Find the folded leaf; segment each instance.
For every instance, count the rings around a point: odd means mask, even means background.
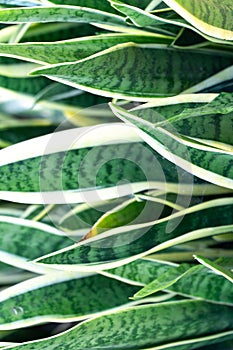
[[[133,3],[129,4],[127,2],[123,3],[119,1],[109,1],[113,7],[120,12],[127,16],[126,19],[130,18],[130,20],[135,26],[144,27],[149,31],[167,34],[179,34],[179,29],[180,21],[171,21],[151,14],[146,10],[139,8],[139,6],[136,7],[137,4]]]
[[[160,276],[142,289],[134,295],[133,299],[138,299],[143,298],[148,295],[155,293],[161,290],[169,290],[170,285],[171,286],[185,276],[191,272],[189,271],[193,269],[187,264],[181,264],[180,266],[172,268],[169,267],[168,272],[165,273]]]

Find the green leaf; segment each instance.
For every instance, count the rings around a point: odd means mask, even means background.
[[[124,19],[120,16],[91,8],[85,7],[75,6],[57,5],[51,6],[47,6],[33,7],[26,8],[28,7],[5,9],[0,9],[0,23],[7,23],[11,24],[22,23],[45,22],[76,22],[87,23],[94,22],[101,23],[120,24],[124,24]]]
[[[141,223],[154,220],[159,217],[162,212],[165,213],[164,206],[165,204],[162,200],[159,204],[152,201],[143,200],[141,201],[135,198],[124,202],[124,203],[108,211],[103,215],[100,218],[93,226],[91,230],[84,238],[85,239],[93,237],[115,227],[120,227],[126,225],[138,224]]]
[[[123,198],[116,199],[108,201],[103,201],[95,202],[94,205],[90,203],[84,203],[73,206],[69,205],[68,210],[60,219],[58,223],[59,227],[64,231],[73,233],[81,228],[85,228],[88,232],[100,217],[106,212],[114,208],[127,199],[123,197]]]
[[[168,131],[136,116],[131,112],[126,111],[119,107],[112,104],[110,105],[116,116],[117,116],[122,120],[135,126],[139,129],[139,135],[152,147],[163,156],[187,171],[200,178],[215,184],[231,189],[233,189],[233,174],[232,163],[233,159],[231,151],[221,151],[214,148],[209,148],[196,142],[190,142],[180,135],[172,128]]]
[[[210,260],[204,257],[197,255],[193,256],[203,265],[207,267],[213,271],[213,272],[218,274],[224,277],[230,281],[232,284],[233,282],[233,273],[225,268],[219,265],[218,263],[210,261]]]
[[[87,57],[121,43],[133,42],[146,44],[147,43],[171,43],[172,37],[161,35],[152,34],[143,32],[141,35],[131,34],[107,34],[83,37],[82,38],[48,43],[33,43],[7,44],[0,44],[0,55],[27,60],[38,63],[51,63],[49,64],[68,62],[76,61]]]
[[[19,346],[14,347],[14,349],[25,350],[29,349],[52,350],[58,347],[62,350],[65,349],[104,349],[142,349],[155,347],[155,349],[163,349],[162,344],[167,348],[172,347],[173,343],[184,341],[186,345],[186,349],[193,349],[192,344],[190,348],[188,343],[197,342],[199,337],[205,337],[211,334],[217,336],[217,333],[229,331],[232,327],[233,313],[232,308],[218,305],[218,306],[201,301],[185,301],[171,302],[140,306],[135,307],[98,317],[82,323],[68,331],[57,336],[39,341],[26,343]],[[172,319],[167,315],[173,315]],[[227,333],[224,335],[229,335],[233,333]],[[206,317],[199,317],[200,314]],[[171,326],[173,331],[171,332]]]
[[[21,328],[47,322],[72,322],[81,320],[95,316],[115,308],[124,308],[134,303],[129,303],[129,297],[138,290],[138,287],[126,284],[116,280],[99,275],[85,276],[76,273],[62,273],[58,272],[55,274],[47,274],[49,275],[34,278],[8,288],[0,292],[0,305],[1,309],[0,326],[0,330],[8,330]],[[163,295],[157,298],[163,300]]]
[[[39,204],[78,203],[86,202],[88,196],[88,201],[92,202],[122,197],[143,190],[158,188],[177,193],[182,185],[184,193],[191,194],[193,178],[170,162],[161,157],[141,140],[133,129],[119,123],[98,125],[97,129],[89,128],[78,128],[50,134],[8,147],[0,152],[1,157],[0,170],[1,181],[0,188],[0,198],[25,203]],[[200,183],[199,192],[207,190],[204,183]],[[115,141],[111,135],[116,135]],[[125,183],[126,179],[130,186]]]
[[[166,262],[152,260],[148,258],[149,259],[140,259],[123,266],[102,272],[104,275],[126,281],[133,284],[137,283],[146,285],[133,298],[142,298],[160,290],[165,289],[168,291],[192,298],[200,298],[211,302],[229,305],[233,305],[233,286],[231,282],[221,276],[214,273],[209,273],[209,270],[203,266],[196,266],[185,264],[177,265]]]
[[[184,242],[210,236],[215,234],[215,230],[219,233],[224,233],[232,231],[232,219],[229,215],[232,209],[232,199],[226,199],[222,200],[214,200],[200,204],[171,215],[164,218],[142,224],[119,227],[105,232],[93,238],[75,244],[69,247],[37,259],[37,262],[43,266],[48,266],[61,269],[78,270],[102,270],[116,266],[122,265],[138,258]],[[91,266],[86,264],[92,263]]]
[[[177,103],[164,105],[152,108],[153,104],[145,104],[133,110],[134,114],[139,117],[154,124],[157,127],[163,127],[169,130],[173,130],[178,133],[191,137],[196,138],[201,142],[203,139],[216,141],[232,145],[233,141],[232,139],[233,127],[233,93],[221,93],[218,95],[213,95],[213,100],[209,102],[208,101],[192,102],[179,102],[180,96],[177,96]],[[172,101],[175,102],[175,97]]]
[[[135,6],[130,6],[126,3],[121,2],[117,0],[110,0],[113,7],[128,17],[134,25],[141,27],[146,27],[147,29],[152,31],[157,30],[169,30],[173,31],[175,28],[177,35],[179,30],[179,26],[194,31],[205,38],[206,40],[218,43],[226,43],[231,44],[232,32],[226,31],[219,28],[209,26],[205,23],[201,22],[196,18],[193,18],[191,12],[187,13],[185,8],[191,8],[197,12],[202,16],[208,15],[207,8],[208,8],[206,4],[208,0],[205,1],[204,6],[204,12],[201,7],[197,5],[195,7],[185,0],[177,1],[169,0],[164,2],[174,9],[177,12],[167,13],[167,9],[164,11],[156,10],[152,12],[145,11]],[[218,14],[215,18],[223,17],[227,16],[228,23],[226,24],[231,26],[230,15],[231,7],[227,5],[227,11],[223,14]],[[219,11],[218,3],[215,7],[214,4],[216,0],[212,0],[211,4],[213,7],[213,11]],[[231,0],[227,0],[222,6],[225,7],[227,2]],[[177,3],[185,4],[183,8],[181,5]],[[169,12],[171,12],[170,8]]]
[[[27,265],[27,261],[45,254],[45,252],[52,252],[56,249],[69,246],[73,241],[62,232],[48,225],[28,220],[7,216],[0,216],[0,245],[1,249],[0,254],[0,260],[10,265],[20,267],[16,262],[22,263],[22,267],[33,271],[38,269],[33,267],[29,262]]]
[[[209,36],[225,40],[233,40],[232,10],[232,4],[231,0],[224,0],[220,3],[215,0],[203,0],[200,5],[200,1],[196,0],[191,1],[187,0],[163,0],[167,5],[172,8],[181,16],[197,29],[205,34],[209,35]]]
[[[165,273],[158,277],[158,278],[147,285],[142,289],[134,295],[133,299],[138,299],[143,298],[149,295],[165,289],[169,290],[170,285],[171,286],[182,278],[186,275],[190,273],[191,267],[187,264],[181,264],[180,266],[172,268],[169,268],[168,272]]]
[[[132,43],[121,44],[74,63],[49,66],[32,71],[30,75],[44,75],[53,80],[103,96],[127,99],[134,101],[147,101],[157,97],[173,95],[177,94],[195,85],[232,64],[232,57],[223,57],[220,53],[214,56],[204,52],[185,50],[175,50],[164,45],[139,45]],[[204,68],[201,71],[200,66]]]
[[[132,21],[134,25],[144,27],[151,27],[155,28],[159,30],[160,28],[163,30],[169,29],[173,30],[172,27],[176,30],[175,26],[176,22],[172,22],[168,21],[162,17],[150,14],[148,10],[141,9],[134,3],[128,4],[127,1],[123,3],[123,2],[116,0],[109,0],[112,6],[120,12],[124,14],[128,18]],[[173,24],[173,26],[170,26],[166,24],[169,23]]]

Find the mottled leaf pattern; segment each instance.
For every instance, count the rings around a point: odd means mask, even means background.
[[[119,45],[98,54],[75,63],[50,66],[35,70],[30,74],[34,75],[44,75],[54,80],[104,96],[122,98],[138,101],[147,101],[156,97],[175,95],[185,90],[227,67],[233,63],[233,59],[219,55],[218,59],[208,53],[195,51],[175,50],[163,45],[150,47],[145,47],[131,43]],[[111,70],[107,69],[109,62],[111,62]]]

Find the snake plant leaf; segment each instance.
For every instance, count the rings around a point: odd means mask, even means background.
[[[229,305],[233,305],[233,287],[231,282],[221,276],[214,273],[210,273],[206,267],[202,266],[195,266],[187,264],[175,265],[167,262],[157,261],[148,258],[140,259],[123,266],[100,272],[109,277],[115,278],[126,281],[133,284],[140,283],[146,285],[133,298],[142,298],[160,290],[165,289],[170,292],[176,293],[179,295],[184,295],[191,298],[200,298],[211,302]]]
[[[232,10],[233,10],[232,2],[229,0],[224,0],[220,3],[215,0],[206,0],[202,1],[201,6],[199,0],[195,0],[191,2],[188,0],[164,0],[166,4],[177,12],[181,16],[193,26],[202,32],[212,37],[215,37],[224,40],[233,40]]]
[[[172,343],[177,341],[186,340],[186,349],[189,349],[187,340],[219,333],[230,331],[232,327],[233,311],[230,307],[193,300],[183,300],[175,302],[167,302],[151,305],[147,305],[132,307],[125,310],[107,314],[103,316],[97,317],[82,323],[66,332],[54,337],[49,338],[39,341],[26,343],[15,347],[13,349],[25,350],[29,349],[52,350],[57,347],[69,349],[83,349],[87,348],[92,349],[114,349],[143,349],[158,346],[157,349],[161,348],[161,343],[172,349]],[[171,314],[174,315],[174,320],[166,316]],[[205,315],[205,317],[197,318],[200,313]],[[169,332],[172,326],[173,332]],[[196,325],[194,328],[194,320]]]
[[[113,8],[117,9],[120,12],[126,16],[131,19],[131,20],[135,26],[150,27],[158,27],[166,25],[166,23],[170,23],[168,20],[168,22],[162,17],[156,16],[153,12],[153,16],[148,10],[141,9],[137,6],[134,6],[137,4],[129,4],[126,2],[124,2],[116,0],[109,0]],[[173,25],[177,23],[175,22],[171,22]]]
[[[171,1],[172,5],[171,7],[176,11],[177,15],[175,16],[166,16],[166,12],[156,11],[156,10],[151,13],[146,10],[139,9],[137,6],[129,6],[127,3],[116,0],[110,0],[112,6],[130,19],[134,25],[141,27],[145,27],[150,30],[150,28],[153,30],[158,29],[171,30],[176,29],[178,35],[180,27],[188,29],[195,32],[203,37],[207,40],[211,42],[233,44],[230,40],[232,34],[227,33],[227,38],[223,35],[215,35],[218,29],[222,33],[222,28],[214,28],[214,32],[209,30],[202,30],[206,23],[200,26],[198,25],[194,25],[193,21],[188,20],[188,16],[181,14],[181,11],[177,11],[178,3],[180,1]],[[184,0],[185,6],[192,7]],[[217,3],[214,10],[219,8]],[[231,8],[229,5],[228,10],[229,14]],[[165,1],[166,5],[169,3]],[[191,18],[191,14],[189,13],[189,14]]]
[[[139,191],[156,188],[165,189],[175,193],[180,190],[176,184],[184,185],[184,193],[191,193],[194,179],[181,169],[161,157],[146,144],[142,142],[133,128],[120,123],[113,123],[109,124],[102,124],[97,127],[76,128],[51,134],[13,145],[0,151],[1,158],[0,169],[1,180],[0,189],[0,198],[24,203],[39,204],[52,204],[93,202],[97,201],[123,197]],[[199,182],[201,194],[205,189],[205,183]],[[128,179],[130,186],[120,181]],[[117,135],[115,141],[111,135]]]
[[[14,217],[6,216],[0,216],[0,243],[1,249],[0,256],[0,260],[10,265],[14,265],[16,260],[16,267],[17,265],[17,256],[22,257],[26,262],[36,257],[43,255],[45,251],[50,252],[60,248],[69,246],[73,241],[62,232],[48,225]],[[31,268],[30,263],[28,267]],[[14,260],[15,255],[16,259]]]
[[[224,151],[218,151],[214,148],[209,148],[193,142],[194,143],[185,142],[185,138],[177,134],[173,129],[168,131],[160,127],[156,127],[153,123],[144,120],[123,109],[118,106],[110,105],[115,114],[122,120],[136,126],[139,131],[139,135],[152,147],[159,153],[166,158],[169,159],[187,171],[205,180],[226,188],[233,189],[233,172],[232,163],[233,159],[232,152]]]
[[[136,101],[147,101],[156,97],[175,95],[195,85],[232,64],[232,57],[224,57],[218,54],[213,56],[204,52],[185,50],[174,50],[165,45],[142,45],[131,43],[124,43],[116,46],[74,63],[46,66],[42,68],[32,71],[30,75],[43,75],[48,77],[53,80],[103,96],[121,98]],[[111,61],[111,68],[108,67]],[[199,66],[203,66],[201,71]]]
[[[215,350],[219,350],[226,349],[230,350],[232,346],[233,342],[231,340],[227,340],[222,342],[220,340],[220,342],[215,344]],[[204,347],[200,349],[202,350],[211,350],[211,345],[207,346]]]
[[[212,101],[204,103],[205,102],[195,103],[179,103],[179,96],[177,96],[177,103],[172,105],[153,107],[155,108],[146,108],[134,109],[133,113],[139,117],[152,123],[158,127],[168,128],[172,126],[174,130],[180,134],[196,138],[200,141],[203,139],[211,140],[232,145],[233,123],[233,95],[230,93],[219,93]]]
[[[52,64],[59,63],[76,61],[87,57],[121,43],[131,42],[140,43],[162,43],[164,44],[171,43],[172,37],[147,33],[149,35],[123,34],[118,33],[116,34],[107,34],[91,36],[70,40],[47,43],[33,43],[7,44],[0,44],[0,55],[21,59],[43,64],[46,63]]]
[[[182,278],[186,275],[190,273],[190,269],[192,272],[192,268],[187,264],[181,264],[180,266],[173,268],[169,268],[168,272],[165,273],[160,276],[142,289],[134,295],[133,299],[143,298],[148,295],[155,293],[162,290],[169,290],[170,285],[171,286]],[[196,269],[196,265],[194,268]]]
[[[68,233],[71,232],[72,236],[78,229],[87,228],[87,233],[98,220],[102,215],[110,210],[125,202],[128,198],[122,197],[122,198],[105,201],[102,200],[91,204],[87,203],[83,203],[75,205],[69,205],[66,211],[64,211],[63,215],[59,217],[58,225],[60,229]]]
[[[42,265],[61,269],[78,270],[102,270],[128,263],[138,258],[175,245],[199,238],[203,238],[213,235],[216,229],[220,234],[232,231],[232,216],[228,214],[232,212],[232,199],[225,199],[223,200],[214,200],[199,204],[161,219],[141,224],[130,225],[111,229],[92,238],[80,242],[61,250],[47,255],[36,260],[37,263]],[[215,214],[213,218],[213,207]]]
[[[154,221],[158,218],[168,216],[172,212],[171,208],[177,209],[176,203],[171,202],[167,201],[163,198],[153,198],[150,201],[150,197],[145,196],[144,200],[140,199],[140,195],[136,196],[135,194],[135,198],[129,200],[124,202],[103,214],[95,223],[91,229],[88,233],[82,240],[93,237],[106,231],[111,228],[118,227],[125,225],[130,225],[148,222],[149,221]]]
[[[135,304],[129,301],[129,297],[138,290],[138,287],[126,284],[116,280],[99,275],[83,276],[76,273],[59,273],[51,274],[31,279],[8,288],[0,293],[0,303],[2,311],[0,321],[0,330],[9,330],[21,328],[47,322],[71,322],[83,320],[98,315],[116,308],[120,309]],[[158,301],[163,300],[163,294],[161,294],[161,298],[157,298]],[[167,296],[164,293],[164,300]]]
[[[18,78],[8,77],[1,75],[0,78],[0,82],[1,88],[5,88],[13,91],[17,91],[19,93],[37,94],[38,93],[44,88],[48,85],[48,80],[43,78],[37,79],[33,79],[26,77]]]
[[[6,9],[0,9],[0,23],[12,24],[23,23],[30,23],[37,22],[41,23],[48,22],[63,22],[88,23],[92,22],[103,23],[107,23],[119,25],[120,24],[124,24],[124,19],[120,16],[103,11],[97,10],[92,8],[77,6],[59,5],[49,6],[45,6],[33,7],[26,7]]]
[[[127,16],[126,21],[133,24],[138,27],[142,27],[149,31],[154,32],[167,34],[174,35],[178,35],[180,29],[179,27],[180,23],[178,21],[178,26],[176,25],[177,23],[173,21],[170,22],[169,20],[160,17],[153,14],[153,16],[145,9],[141,9],[137,6],[136,8],[134,4],[123,3],[119,1],[110,1],[112,7],[119,11],[121,13]],[[128,18],[131,21],[127,21]]]
[[[220,333],[213,335],[207,336],[205,337],[195,338],[191,340],[190,339],[186,341],[178,341],[174,343],[172,343],[170,348],[165,345],[166,346],[162,346],[154,347],[146,350],[157,350],[168,349],[177,350],[175,349],[184,350],[198,349],[201,350],[212,350],[213,346],[217,350],[227,349],[227,347],[232,345],[232,333],[233,332],[229,331],[228,332]],[[201,348],[198,347],[201,346]]]
[[[233,273],[229,270],[224,267],[220,266],[218,263],[211,261],[208,259],[204,257],[197,255],[193,256],[202,264],[207,267],[211,269],[214,272],[224,277],[230,281],[232,284],[233,282]]]

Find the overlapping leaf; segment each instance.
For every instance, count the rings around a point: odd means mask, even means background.
[[[210,140],[232,145],[233,121],[233,95],[230,93],[222,93],[220,94],[205,94],[205,98],[213,96],[213,100],[209,102],[199,101],[201,102],[185,102],[185,95],[183,103],[179,103],[180,96],[177,96],[177,103],[169,105],[169,100],[167,105],[155,106],[153,109],[153,104],[145,104],[133,110],[133,114],[141,118],[154,124],[154,126],[163,127],[183,135],[190,136],[206,143],[203,139]],[[220,144],[213,142],[212,145],[217,147],[221,147]],[[194,101],[197,96],[193,94]]]
[[[103,23],[107,23],[119,25],[120,24],[124,24],[124,19],[120,16],[91,8],[78,6],[58,5],[50,6],[31,7],[27,7],[6,9],[0,9],[0,22],[2,23],[17,24],[15,23],[52,22],[75,22],[88,23],[92,22]]]
[[[5,290],[0,293],[1,314],[0,325],[0,330],[8,330],[31,326],[30,325],[48,322],[69,322],[76,321],[92,317],[107,310],[119,307],[123,308],[130,302],[129,297],[138,290],[138,287],[126,284],[100,275],[84,276],[78,274],[66,273],[58,273],[34,278],[16,285]],[[168,298],[166,295],[157,298],[158,301]]]
[[[88,347],[90,349],[103,348],[110,349],[114,348],[123,349],[136,349],[155,348],[153,349],[173,348],[173,344],[177,342],[186,346],[185,349],[194,349],[200,346],[201,341],[208,341],[208,335],[212,334],[213,338],[218,338],[218,334],[225,332],[225,336],[232,337],[232,308],[224,306],[219,306],[201,301],[193,301],[186,300],[182,301],[162,303],[135,307],[98,317],[82,323],[68,331],[57,336],[39,341],[26,343],[12,348],[22,350],[31,349],[50,350],[55,349],[57,346],[61,349],[83,349]],[[173,318],[167,316],[173,314]],[[199,317],[200,314],[206,317]],[[173,331],[169,332],[172,326]]]
[[[207,40],[215,42],[231,44],[232,38],[232,34],[231,11],[232,7],[228,0],[221,3],[221,8],[222,12],[219,13],[219,8],[215,1],[213,0],[208,5],[206,0],[200,8],[198,1],[191,5],[188,1],[183,0],[177,1],[170,0],[164,1],[168,6],[175,10],[175,12],[167,15],[167,11],[162,12],[160,11],[153,11],[152,13],[142,10],[135,6],[131,6],[118,0],[110,0],[112,6],[128,17],[136,26],[154,28],[162,28],[168,26],[168,28],[177,26],[187,28],[193,30],[204,37]],[[210,7],[212,12],[218,12],[214,17],[209,16]]]
[[[40,63],[51,63],[49,64],[68,62],[76,61],[87,57],[121,43],[133,42],[138,43],[164,43],[171,43],[172,37],[163,35],[159,35],[142,32],[141,35],[131,34],[107,34],[84,37],[77,39],[47,43],[31,43],[9,44],[0,44],[0,54],[8,56]]]
[[[217,185],[233,189],[233,176],[232,167],[233,157],[231,151],[218,151],[218,149],[199,145],[198,143],[186,141],[182,136],[178,135],[174,129],[168,131],[142,119],[134,116],[132,112],[128,112],[119,107],[112,106],[114,113],[124,121],[135,125],[139,130],[139,135],[152,147],[159,153],[172,162],[175,163],[187,171],[203,179],[211,182]]]
[[[226,280],[221,276],[214,273],[208,273],[208,271],[205,267],[186,264],[182,264],[178,266],[173,266],[165,262],[160,262],[147,259],[141,259],[122,267],[106,271],[117,278],[123,278],[133,283],[137,282],[146,284],[146,286],[137,293],[133,298],[143,298],[158,291],[165,290],[194,298],[200,298],[217,303],[224,303],[228,305],[232,305],[233,295],[233,286],[231,282]]]
[[[219,233],[224,233],[232,231],[232,217],[228,215],[232,208],[232,199],[225,199],[223,200],[215,200],[200,204],[159,220],[155,221],[112,229],[102,234],[88,240],[83,241],[60,251],[55,252],[39,259],[38,262],[43,265],[63,269],[86,270],[105,269],[127,263],[141,256],[151,253],[188,241],[206,237]],[[93,266],[83,266],[79,264],[97,263]],[[215,213],[214,218],[212,214],[213,208]],[[100,262],[104,263],[101,266]]]
[[[49,204],[69,202],[76,203],[88,201],[92,202],[126,196],[132,193],[152,188],[168,189],[169,191],[177,193],[179,189],[176,183],[181,182],[186,188],[186,193],[190,193],[194,179],[181,169],[165,159],[144,143],[140,143],[141,140],[133,129],[118,123],[103,124],[95,128],[78,128],[51,134],[9,147],[0,152],[2,161],[0,171],[1,176],[0,193],[0,198],[27,203],[45,203]],[[200,182],[200,194],[205,188],[205,183]],[[119,181],[124,180],[131,182],[130,186]],[[117,136],[114,141],[112,138],[112,133]],[[116,192],[113,188],[117,188],[121,192]]]

